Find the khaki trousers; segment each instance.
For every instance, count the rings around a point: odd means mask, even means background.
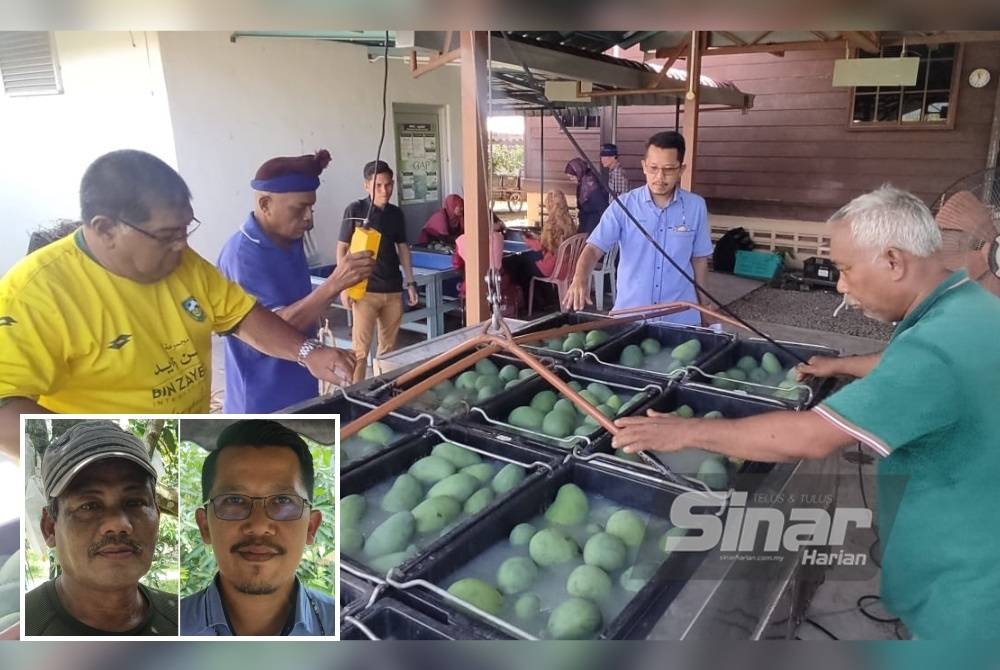
[[[355,302],[352,312],[353,318],[352,345],[356,358],[353,382],[361,382],[365,377],[368,357],[376,325],[378,329],[377,359],[394,349],[403,314],[403,306],[401,292],[377,293],[367,292],[360,301]]]

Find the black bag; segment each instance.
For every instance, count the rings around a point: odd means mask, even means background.
[[[713,271],[733,273],[735,267],[737,250],[754,250],[754,244],[749,233],[742,226],[729,230],[716,242],[713,254]]]

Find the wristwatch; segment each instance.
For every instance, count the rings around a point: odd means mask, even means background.
[[[407,288],[412,287],[416,288],[417,286],[417,282],[413,281],[409,281],[411,282],[407,282],[406,285]]]
[[[301,366],[306,367],[305,360],[315,349],[327,348],[319,339],[313,338],[308,338],[301,345],[298,352],[296,362]]]

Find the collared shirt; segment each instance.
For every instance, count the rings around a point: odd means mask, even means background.
[[[617,295],[614,308],[619,309],[677,301],[697,302],[695,288],[646,239],[617,204],[613,202],[604,213],[597,227],[587,241],[606,253],[616,242],[620,243],[620,259],[617,277]],[[705,202],[701,197],[677,187],[671,201],[663,209],[656,205],[647,186],[643,185],[620,196],[621,202],[642,226],[689,276],[694,277],[692,258],[711,256],[712,246]],[[700,325],[700,314],[693,309],[663,318],[670,322],[694,325]]]
[[[611,191],[616,195],[620,196],[629,190],[629,183],[622,165],[618,164],[608,170],[608,185]]]
[[[201,591],[181,599],[180,612],[181,636],[234,636],[218,587],[218,574],[211,584]],[[331,596],[306,587],[296,578],[294,590],[295,598],[285,629],[280,635],[297,636],[329,636],[334,634],[335,605]]]
[[[226,277],[236,282],[268,309],[277,310],[292,304],[307,296],[312,290],[308,266],[302,240],[294,240],[286,249],[276,245],[265,233],[251,212],[238,232],[224,244],[218,259],[218,267]],[[225,338],[225,383],[224,412],[229,413],[271,413],[318,395],[318,382],[305,368],[294,362],[267,356],[231,335]],[[316,331],[314,327],[305,335],[314,336]]]
[[[405,221],[402,210],[391,203],[387,203],[384,208],[372,207],[368,225],[382,235],[373,270],[367,285],[367,293],[397,293],[402,291],[403,283],[398,252],[396,244],[407,244]],[[355,227],[360,226],[361,220],[369,213],[370,198],[363,198],[349,204],[345,210],[339,238],[340,242],[350,243]]]
[[[179,266],[165,278],[153,283],[141,283],[108,271],[89,254],[81,229],[26,256],[0,279],[0,397],[21,396],[35,398],[42,407],[57,413],[208,413],[210,404],[212,373],[212,334],[232,331],[253,308],[256,301],[239,286],[223,277],[215,267],[188,247],[182,252]]]
[[[115,632],[94,628],[75,618],[63,606],[58,596],[54,581],[50,580],[37,587],[25,595],[24,625],[26,634],[36,636],[177,636],[177,595],[150,588],[140,583],[137,586],[147,605],[146,613],[141,623],[131,630],[127,631]]]
[[[993,639],[1000,631],[1000,544],[995,507],[990,500],[1000,468],[1000,416],[995,395],[1000,387],[1000,349],[996,341],[1000,328],[1000,301],[961,272],[953,273],[899,323],[877,366],[867,375],[850,383],[812,410],[885,457],[878,461],[877,505],[883,549],[881,584],[883,604],[921,639]]]

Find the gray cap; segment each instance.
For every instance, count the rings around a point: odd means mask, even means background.
[[[63,492],[75,476],[88,466],[100,460],[119,458],[129,460],[140,466],[156,480],[157,474],[150,460],[146,445],[137,437],[108,420],[88,420],[73,426],[50,444],[43,454],[41,466],[41,474],[46,498],[55,498]]]

